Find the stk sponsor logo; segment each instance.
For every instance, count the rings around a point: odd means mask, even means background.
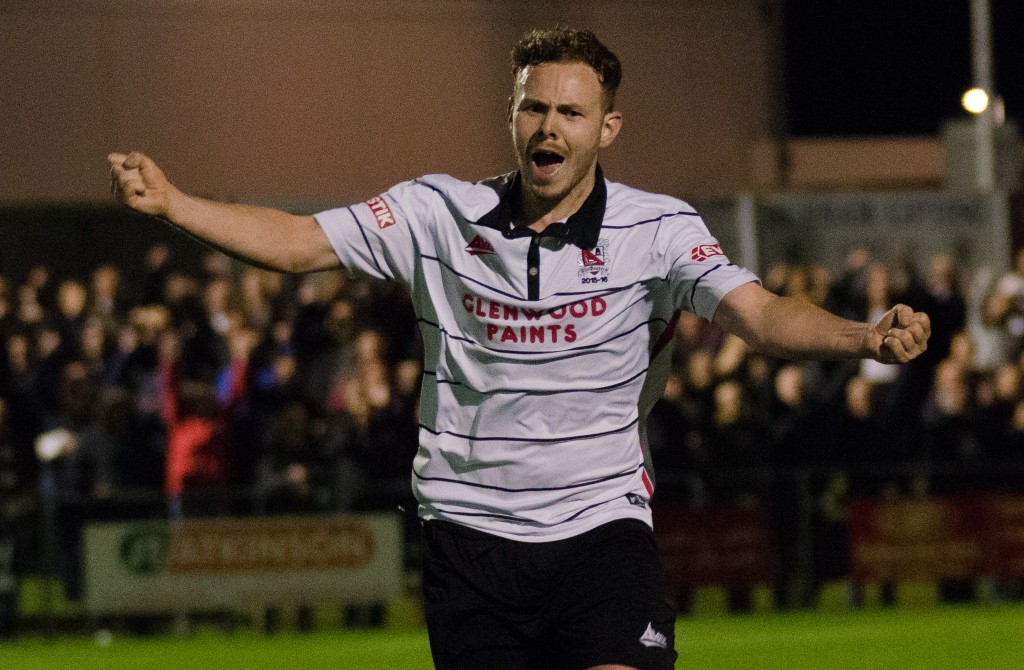
[[[371,199],[366,202],[374,216],[380,229],[385,229],[396,224],[397,221],[389,207],[382,197],[378,196]]]
[[[724,253],[718,243],[706,244],[695,246],[691,251],[691,258],[695,261],[702,262],[710,258],[717,256],[724,256]]]
[[[479,235],[477,235],[469,242],[465,249],[469,254],[474,256],[485,255],[493,255],[495,252],[493,245]]]

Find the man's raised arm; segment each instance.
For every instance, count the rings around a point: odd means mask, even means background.
[[[339,261],[324,232],[313,216],[298,216],[274,209],[214,202],[188,195],[177,189],[151,159],[138,151],[129,154],[113,153],[108,156],[111,167],[111,188],[117,199],[137,211],[162,218],[201,240],[253,265],[284,272],[306,272],[340,267]]]
[[[876,324],[862,323],[843,319],[805,301],[775,295],[754,282],[732,290],[721,300],[713,320],[725,330],[741,337],[755,350],[784,359],[831,359],[870,358],[885,363],[901,363],[909,361],[925,351],[930,333],[930,319],[925,313],[915,311],[907,305],[895,305]]]

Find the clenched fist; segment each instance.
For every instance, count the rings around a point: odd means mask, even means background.
[[[133,152],[129,154],[112,153],[107,157],[111,165],[111,191],[123,203],[140,212],[157,216],[167,217],[176,189],[167,179],[156,163],[140,152]]]
[[[876,360],[885,363],[903,363],[915,358],[926,350],[931,331],[929,317],[924,312],[917,312],[907,305],[896,305],[885,314],[874,326],[870,334],[872,351]]]

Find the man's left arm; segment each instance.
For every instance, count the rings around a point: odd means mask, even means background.
[[[775,357],[795,360],[869,358],[885,363],[903,363],[915,358],[925,350],[930,333],[930,322],[927,314],[915,311],[907,305],[895,305],[875,324],[852,321],[839,317],[806,301],[775,295],[754,282],[732,289],[719,303],[712,321],[728,332],[738,335],[755,350]]]

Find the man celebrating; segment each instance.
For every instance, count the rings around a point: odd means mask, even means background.
[[[613,103],[622,72],[617,57],[587,31],[558,29],[529,32],[513,49],[514,88],[508,111],[517,171],[473,184],[436,174],[400,184],[364,203],[308,216],[196,199],[177,190],[150,159],[138,153],[110,155],[114,191],[129,207],[159,217],[251,263],[291,273],[343,268],[409,284],[424,345],[424,375],[420,408],[420,449],[413,463],[412,481],[425,529],[424,592],[432,651],[437,668],[661,669],[674,667],[674,613],[665,601],[648,506],[655,485],[643,427],[648,412],[664,387],[675,320],[681,310],[693,311],[737,335],[759,351],[786,358],[870,358],[890,363],[910,360],[926,349],[929,317],[899,304],[874,325],[847,321],[804,302],[777,296],[763,289],[752,274],[731,264],[694,210],[684,202],[606,181],[598,163],[599,151],[614,142],[623,122]]]

